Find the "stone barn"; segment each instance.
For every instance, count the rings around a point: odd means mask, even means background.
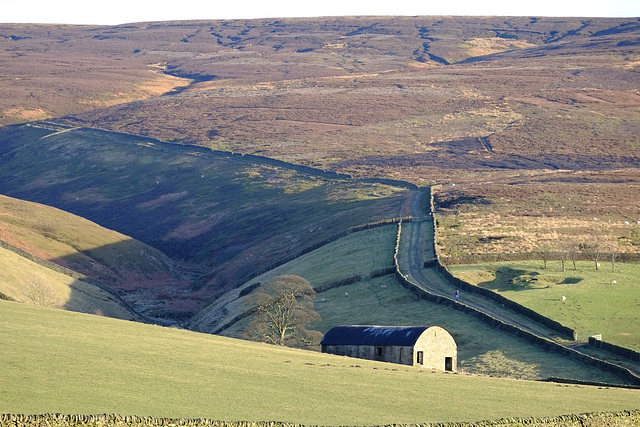
[[[322,352],[364,359],[415,366],[444,371],[457,371],[457,345],[451,334],[440,326],[422,327],[362,326],[337,326],[328,331],[321,342]]]

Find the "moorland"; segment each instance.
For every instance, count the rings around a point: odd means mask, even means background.
[[[440,258],[449,265],[473,263],[451,269],[475,285],[490,288],[584,333],[601,333],[619,344],[637,349],[637,263],[621,265],[615,277],[587,266],[595,248],[618,261],[636,261],[640,252],[640,20],[634,19],[506,17],[344,17],[338,18],[160,22],[105,26],[0,24],[0,127],[0,235],[4,276],[0,284],[0,298],[34,304],[33,286],[47,282],[47,305],[117,318],[182,327],[241,338],[250,320],[247,296],[256,285],[282,273],[305,276],[318,291],[313,302],[322,319],[312,326],[322,333],[338,323],[403,324],[438,321],[457,335],[463,372],[533,380],[565,376],[576,380],[617,383],[621,378],[541,350],[466,315],[423,301],[402,287],[388,270],[392,265],[397,220],[415,215],[415,205],[429,185],[433,191]],[[569,244],[580,257],[580,271],[552,272],[541,266],[540,257],[558,258]],[[621,292],[627,296],[622,305],[609,306]],[[560,295],[569,295],[569,305],[558,305]],[[313,422],[350,422],[310,417]]]

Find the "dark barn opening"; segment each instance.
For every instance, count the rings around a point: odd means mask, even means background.
[[[453,371],[453,358],[451,357],[445,357],[445,371]]]

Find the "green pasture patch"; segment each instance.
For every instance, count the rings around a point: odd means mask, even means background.
[[[474,265],[456,265],[449,267],[453,274],[475,285],[494,290],[502,295],[576,330],[580,339],[585,339],[590,335],[602,334],[603,340],[636,350],[640,350],[640,288],[639,284],[640,272],[640,263],[616,263],[616,272],[612,272],[611,264],[603,263],[597,272],[593,262],[579,261],[575,271],[570,263],[563,273],[559,261],[548,261],[548,269],[543,269],[542,261],[518,261],[516,262],[486,263]]]
[[[600,411],[616,411],[639,408],[640,390],[580,386],[560,386],[556,384],[430,372],[415,368],[284,348],[186,331],[0,301],[0,372],[0,412],[33,414],[44,413],[93,414],[107,413],[176,418],[206,418],[231,421],[245,420],[250,421],[273,420],[319,425],[362,425],[482,420],[509,417],[543,416]]]
[[[310,281],[314,288],[357,275],[366,276],[379,269],[392,266],[394,262],[393,255],[398,225],[387,225],[353,233],[321,247],[292,261],[270,271],[252,281],[267,282],[271,277],[290,274],[301,276]],[[308,232],[318,232],[314,228]]]

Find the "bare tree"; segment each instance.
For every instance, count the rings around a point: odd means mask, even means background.
[[[572,253],[572,249],[575,245],[572,240],[569,239],[565,236],[559,241],[557,246],[560,257],[562,270],[563,272],[566,271],[566,261],[570,258]],[[575,267],[575,260],[574,262],[574,269]]]
[[[616,262],[619,258],[620,252],[616,245],[613,243],[610,247],[610,259],[612,268],[612,272],[615,273],[616,271]]]
[[[563,236],[559,241],[556,246],[558,251],[561,262],[562,272],[566,271],[566,263],[570,260],[572,263],[574,271],[578,269],[576,263],[579,252],[579,246],[575,240],[575,239],[565,236]]]
[[[246,338],[282,346],[286,345],[296,347],[307,347],[318,344],[322,334],[317,331],[310,331],[305,328],[311,322],[320,320],[320,317],[313,307],[312,296],[315,292],[308,281],[298,276],[287,275],[276,277],[266,284],[257,289],[253,301],[256,306],[257,315],[244,334]]]
[[[600,265],[599,261],[602,254],[603,242],[602,236],[597,235],[593,238],[590,243],[586,244],[584,252],[589,254],[594,262],[595,269],[598,270],[600,269]]]
[[[576,261],[580,250],[580,246],[574,241],[572,241],[572,244],[569,249],[569,256],[572,262],[573,268],[575,270],[577,270],[577,266]]]
[[[33,274],[23,281],[22,286],[22,291],[27,303],[34,305],[47,307],[60,308],[63,306],[59,293],[50,285],[44,275],[40,274]]]
[[[538,252],[540,255],[543,261],[544,265],[544,269],[547,269],[547,262],[550,258],[552,253],[553,246],[550,243],[546,242],[539,246],[538,248]]]

